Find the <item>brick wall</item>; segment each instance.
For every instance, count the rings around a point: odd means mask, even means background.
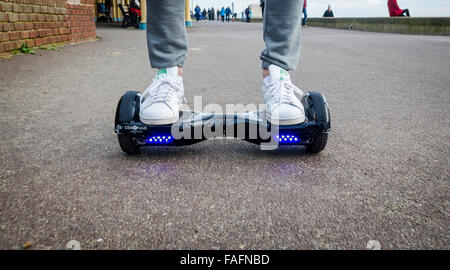
[[[94,0],[0,0],[0,53],[10,51],[21,47],[25,43],[30,47],[39,46],[54,43],[71,43],[95,39],[96,34],[94,16]]]
[[[71,1],[69,0],[66,6],[68,17],[68,21],[70,32],[70,40],[73,42],[77,42],[92,39],[96,37],[96,29],[94,17],[95,17],[94,0],[73,0]],[[77,1],[79,3],[73,3]]]

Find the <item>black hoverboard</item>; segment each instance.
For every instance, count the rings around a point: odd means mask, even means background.
[[[190,111],[180,111],[180,116],[178,121],[170,125],[145,125],[139,120],[140,100],[141,93],[134,91],[128,91],[121,98],[118,104],[115,117],[115,131],[118,135],[119,144],[123,151],[131,155],[139,153],[140,147],[151,146],[176,146],[189,145],[209,139],[226,138],[236,138],[260,145],[262,149],[275,149],[279,145],[305,145],[308,152],[317,153],[325,148],[331,127],[330,122],[330,112],[327,102],[321,93],[313,91],[306,93],[302,99],[305,110],[306,121],[295,125],[273,125],[265,119],[265,111],[257,111],[233,114],[209,114]]]

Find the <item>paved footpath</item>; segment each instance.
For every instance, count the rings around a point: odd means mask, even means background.
[[[419,36],[308,28],[303,33],[301,63],[297,71],[291,73],[294,82],[304,90],[320,90],[326,96],[332,110],[332,131],[327,149],[319,155],[307,154],[303,148],[281,148],[273,152],[260,151],[258,146],[237,140],[216,140],[180,148],[150,148],[140,156],[130,157],[121,152],[113,128],[114,114],[119,97],[128,89],[143,90],[151,81],[155,71],[149,68],[144,31],[124,30],[118,27],[98,27],[100,41],[65,47],[58,51],[39,51],[37,55],[22,55],[0,61],[0,249],[15,248],[30,240],[34,249],[64,249],[68,240],[78,240],[84,249],[173,249],[177,248],[200,249],[303,249],[307,248],[334,249],[365,249],[368,240],[379,240],[383,249],[449,249],[450,107],[450,37]],[[185,88],[188,102],[192,105],[195,94],[203,96],[203,103],[234,104],[262,103],[259,53],[263,47],[262,24],[197,23],[189,32],[189,58],[185,65]]]

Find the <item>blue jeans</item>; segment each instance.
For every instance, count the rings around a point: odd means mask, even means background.
[[[302,26],[306,25],[307,21],[307,12],[306,8],[302,10],[304,11],[303,12],[304,16],[302,22]]]

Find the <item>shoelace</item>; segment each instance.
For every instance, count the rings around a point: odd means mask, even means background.
[[[298,88],[294,85],[292,83],[290,80],[283,80],[281,81],[277,81],[269,83],[268,86],[269,89],[267,94],[276,102],[280,104],[291,104],[298,107],[298,103],[293,102],[296,92],[300,97],[304,95],[303,91]]]
[[[183,88],[177,82],[172,79],[166,78],[162,78],[164,79],[154,80],[150,87],[145,90],[142,95],[140,100],[142,104],[144,98],[150,98],[149,102],[145,104],[148,106],[154,103],[159,102],[164,102],[168,103],[168,102],[175,94],[183,98],[186,102],[183,92]]]

